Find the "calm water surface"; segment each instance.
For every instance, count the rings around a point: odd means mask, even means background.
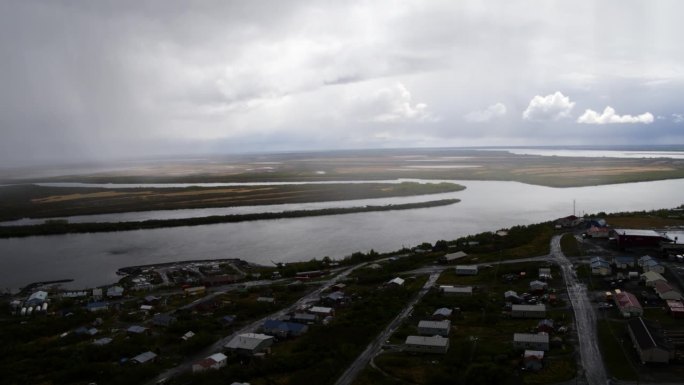
[[[460,198],[462,202],[448,206],[410,210],[262,221],[109,233],[61,235],[0,240],[0,288],[14,289],[35,281],[72,278],[76,281],[70,287],[89,287],[110,283],[118,279],[114,272],[122,266],[195,259],[226,258],[241,258],[255,263],[269,264],[273,261],[296,261],[327,256],[338,258],[356,251],[389,251],[442,239],[451,240],[465,235],[523,224],[530,224],[572,214],[573,198],[577,204],[577,213],[613,212],[676,207],[684,202],[684,179],[676,180],[559,189],[512,182],[480,181],[454,181],[467,187],[465,191],[430,196],[429,199],[448,197]],[[365,200],[372,204],[386,204],[417,197]],[[284,210],[308,207],[312,204],[277,205]],[[210,214],[221,209],[206,209]]]

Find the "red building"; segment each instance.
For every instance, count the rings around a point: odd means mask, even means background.
[[[653,230],[625,229],[615,229],[611,232],[611,236],[615,238],[618,248],[622,249],[634,247],[638,248],[645,247],[659,247],[662,242],[671,242],[670,239]]]

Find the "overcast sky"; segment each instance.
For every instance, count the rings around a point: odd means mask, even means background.
[[[507,1],[124,1],[0,0],[0,161],[4,165],[162,155],[320,149],[437,146],[600,144],[684,144],[684,1]]]

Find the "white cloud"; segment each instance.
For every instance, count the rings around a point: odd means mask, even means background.
[[[678,124],[680,123],[684,123],[684,114],[678,113],[674,113],[673,112],[672,117],[673,122]]]
[[[571,101],[559,91],[542,97],[538,95],[531,100],[527,108],[523,113],[522,117],[526,120],[537,121],[557,120],[569,117],[570,113],[576,103]]]
[[[648,112],[637,116],[627,115],[617,115],[612,107],[607,106],[601,114],[588,108],[577,120],[578,123],[589,124],[608,124],[631,123],[638,123],[649,124],[654,121],[654,116]]]
[[[378,90],[371,100],[371,108],[376,111],[371,120],[376,122],[387,123],[395,123],[412,121],[417,122],[435,121],[439,120],[429,112],[425,103],[419,103],[413,104],[411,92],[401,83],[397,83],[396,85]]]
[[[505,115],[507,111],[506,106],[501,103],[497,103],[488,107],[484,110],[473,111],[465,115],[464,118],[466,121],[473,122],[487,122],[491,120]]]

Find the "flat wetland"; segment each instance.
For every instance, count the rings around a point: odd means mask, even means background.
[[[65,216],[142,211],[222,207],[332,201],[407,196],[444,193],[462,190],[465,187],[451,183],[425,183],[406,182],[397,184],[381,183],[358,184],[288,185],[237,187],[138,188],[130,189],[59,187],[52,187],[32,185],[21,185],[7,186],[0,189],[0,220],[9,220],[27,217],[36,218],[45,218]]]
[[[514,154],[501,150],[445,149],[398,149],[394,150],[353,150],[322,152],[246,155],[186,160],[169,160],[150,162],[130,163],[126,167],[98,172],[91,169],[88,173],[73,174],[71,167],[60,170],[42,170],[44,177],[36,170],[0,170],[0,183],[58,182],[109,183],[236,183],[369,180],[384,180],[405,178],[443,180],[481,180],[514,181],[551,187],[574,187],[684,178],[684,159],[668,158],[654,158],[568,157]]]

